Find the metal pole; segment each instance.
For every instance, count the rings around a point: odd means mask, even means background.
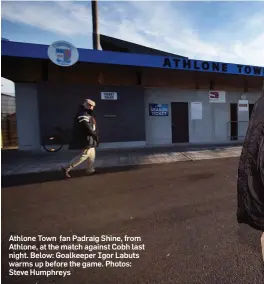
[[[92,15],[93,33],[93,49],[99,50],[100,46],[100,38],[98,26],[98,1],[96,0],[91,0],[92,8]]]

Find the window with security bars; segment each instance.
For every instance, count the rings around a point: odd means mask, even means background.
[[[18,143],[17,130],[16,116],[16,112],[15,97],[9,95],[1,94],[1,132],[2,144],[2,148],[13,147],[17,147]]]

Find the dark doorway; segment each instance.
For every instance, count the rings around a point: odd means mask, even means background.
[[[249,119],[250,119],[254,106],[254,104],[249,104]]]
[[[182,102],[176,103],[171,103],[171,113],[172,133],[172,143],[184,143],[189,142],[189,118],[188,103]]]
[[[230,107],[230,130],[231,140],[238,140],[238,117],[237,110],[238,112],[237,105],[238,104],[231,104]]]

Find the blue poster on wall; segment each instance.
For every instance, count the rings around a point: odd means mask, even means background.
[[[168,116],[168,104],[149,104],[149,116]]]

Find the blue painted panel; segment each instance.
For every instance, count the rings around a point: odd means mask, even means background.
[[[103,51],[82,49],[78,49],[79,53],[79,62],[109,64],[144,67],[171,69],[202,72],[208,72],[232,74],[236,74],[252,76],[264,76],[264,67],[251,66],[235,64],[216,62],[184,59],[180,59],[171,57],[140,54],[131,54],[127,53]],[[43,45],[5,41],[1,41],[2,49],[2,56],[10,56],[32,58],[48,59],[47,51],[49,46]]]

